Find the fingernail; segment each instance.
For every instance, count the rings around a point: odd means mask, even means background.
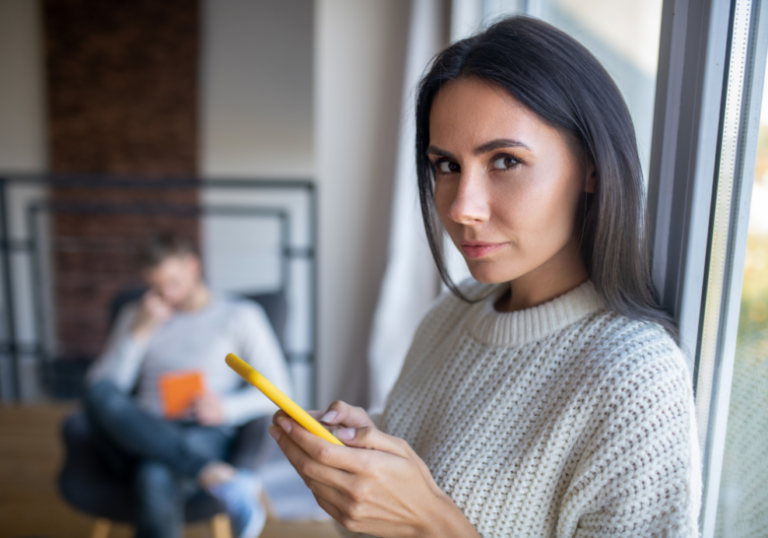
[[[286,433],[290,433],[292,427],[290,421],[286,419],[283,419],[279,421],[280,428],[281,427]]]
[[[275,441],[279,441],[281,434],[278,428],[274,426],[270,426],[269,428],[269,432],[272,437],[273,437]]]
[[[329,411],[323,415],[319,421],[329,423],[332,422],[338,415],[339,414],[335,411]]]
[[[343,441],[350,441],[355,437],[356,431],[354,428],[342,428],[335,431],[336,437]]]

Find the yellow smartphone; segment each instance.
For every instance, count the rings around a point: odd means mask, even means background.
[[[282,392],[260,373],[236,355],[231,353],[226,356],[225,361],[238,375],[257,388],[292,418],[310,432],[333,444],[346,446],[334,436],[314,418]]]

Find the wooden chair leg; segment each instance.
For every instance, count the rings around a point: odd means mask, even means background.
[[[213,538],[232,538],[230,523],[228,515],[223,513],[214,516],[211,521]]]
[[[92,538],[108,538],[111,528],[111,520],[103,518],[98,518],[95,522],[92,533]]]

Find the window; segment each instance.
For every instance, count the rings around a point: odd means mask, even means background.
[[[452,41],[466,37],[502,17],[514,14],[526,14],[547,21],[575,38],[589,49],[607,69],[618,85],[629,107],[636,129],[641,160],[646,178],[649,166],[662,8],[662,0],[529,0],[462,0],[453,2]]]
[[[732,376],[726,432],[716,518],[715,537],[734,538],[762,535],[768,526],[768,460],[764,451],[768,443],[768,118],[768,93],[763,81],[762,100],[755,164],[750,197],[749,192],[750,177],[745,178],[746,187],[743,192],[749,200],[749,214],[742,290],[738,314],[738,326]]]
[[[768,522],[768,379],[768,95],[763,99],[768,41],[768,4],[757,0],[652,0],[453,0],[452,40],[463,38],[502,15],[524,13],[548,21],[585,43],[607,68],[622,91],[635,121],[640,152],[647,172],[650,234],[653,246],[653,280],[662,305],[675,317],[680,329],[681,347],[689,358],[703,462],[703,496],[700,522],[703,538],[764,535]]]
[[[620,89],[629,108],[636,130],[641,163],[646,181],[649,175],[656,86],[662,13],[662,0],[525,0],[454,0],[452,4],[451,41],[457,41],[473,34],[502,17],[517,14],[524,14],[545,20],[577,39],[589,49],[606,68]],[[459,282],[470,276],[462,257],[450,240],[445,240],[444,247],[447,269],[454,281]]]

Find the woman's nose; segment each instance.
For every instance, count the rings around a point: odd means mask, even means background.
[[[463,225],[468,225],[481,223],[487,221],[490,216],[489,194],[484,181],[476,175],[471,173],[467,174],[463,174],[458,184],[455,198],[452,203],[450,208],[449,215],[453,221]]]

